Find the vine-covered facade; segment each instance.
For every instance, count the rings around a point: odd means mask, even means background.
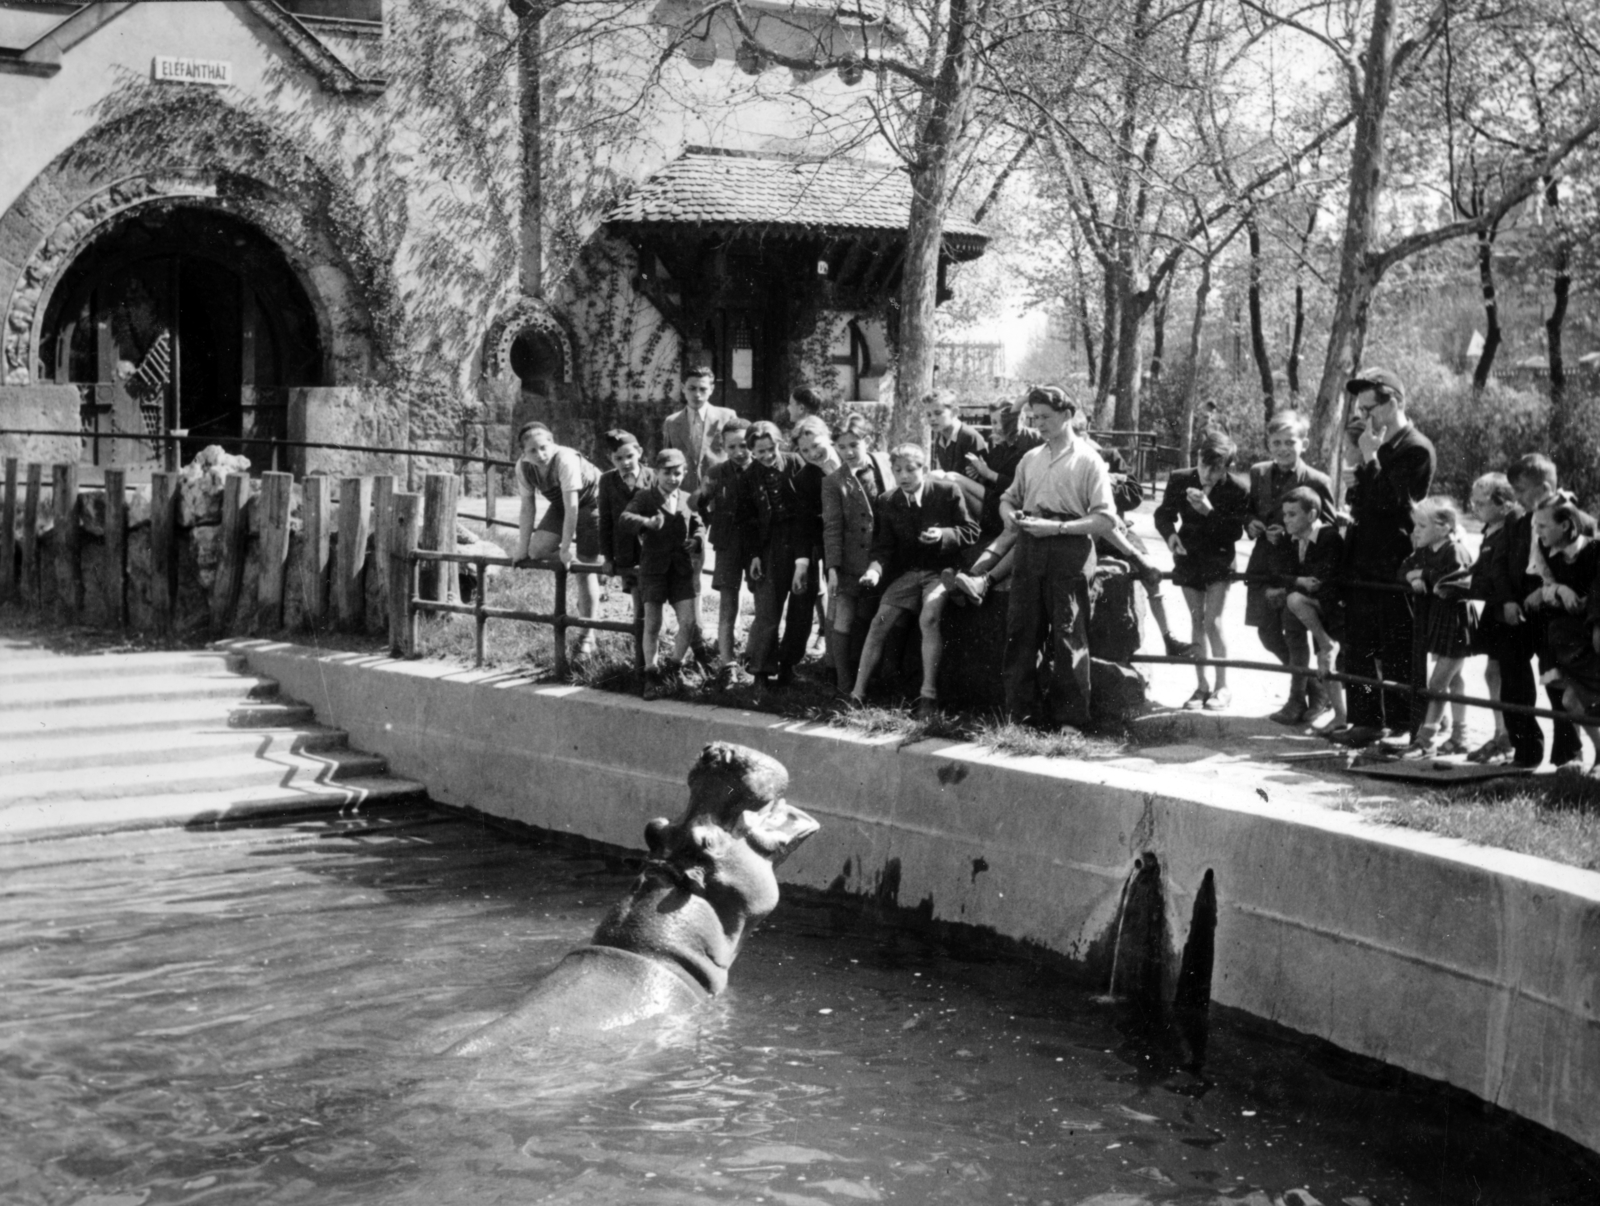
[[[714,362],[725,402],[752,416],[768,414],[794,384],[807,380],[842,401],[875,399],[887,372],[908,186],[890,156],[863,148],[866,114],[860,78],[800,79],[752,60],[725,24],[690,24],[682,5],[596,4],[582,25],[498,0],[246,0],[239,4],[111,3],[87,6],[0,2],[0,412],[36,387],[75,385],[79,411],[57,421],[85,431],[84,463],[143,471],[192,446],[222,441],[268,464],[261,436],[451,448],[482,439],[505,451],[515,422],[542,416],[580,445],[617,422],[655,433],[688,360]],[[875,41],[895,32],[858,14],[849,29],[820,9],[810,35]],[[968,228],[951,236],[951,257],[979,254],[982,233]]]

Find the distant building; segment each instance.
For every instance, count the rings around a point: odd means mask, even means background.
[[[335,442],[456,448],[466,427],[483,425],[503,452],[512,422],[537,414],[581,445],[616,421],[653,435],[686,363],[707,359],[720,376],[719,401],[764,416],[801,380],[845,400],[874,398],[890,357],[910,186],[867,124],[871,78],[850,70],[805,80],[762,61],[724,14],[707,23],[687,0],[615,7],[616,24],[595,34],[547,16],[535,40],[518,41],[517,4],[480,0],[272,0],[74,4],[0,1],[0,426],[25,413],[40,385],[72,384],[87,466],[157,467],[169,432],[184,433],[180,456],[215,441],[251,450],[251,437],[291,435]],[[791,49],[858,47],[863,58],[902,35],[868,10],[747,2],[760,36]],[[955,222],[945,236],[948,260],[981,255],[983,231]],[[660,84],[641,105],[638,81],[652,71]],[[105,433],[133,433],[149,440],[98,440]]]

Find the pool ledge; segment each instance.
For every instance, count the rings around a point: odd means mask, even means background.
[[[685,771],[708,739],[743,741],[784,761],[794,778],[791,800],[820,819],[823,830],[783,865],[786,882],[886,896],[945,921],[975,925],[1084,961],[1112,926],[1135,858],[1153,851],[1161,868],[1168,946],[1182,948],[1203,878],[1211,872],[1217,897],[1213,1000],[1460,1088],[1600,1152],[1600,875],[1433,835],[1383,827],[1315,804],[1271,803],[1245,782],[1187,773],[1182,763],[1145,768],[998,755],[975,746],[929,741],[910,747],[756,713],[634,698],[425,662],[405,662],[242,639],[224,643],[363,749],[386,756],[395,772],[423,782],[434,799],[532,825],[639,849],[645,820],[681,806]]]

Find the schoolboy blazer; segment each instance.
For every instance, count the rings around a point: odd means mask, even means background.
[[[899,487],[880,499],[869,560],[878,562],[884,569],[884,582],[892,582],[895,577],[911,570],[938,571],[959,566],[960,550],[977,539],[978,524],[967,508],[963,491],[953,483],[929,479],[924,482],[921,505],[915,505]],[[930,526],[943,529],[939,543],[923,545],[917,537]]]
[[[823,556],[825,568],[836,570],[841,578],[859,577],[869,565],[876,520],[876,509],[854,471],[842,465],[824,479],[822,490]],[[883,453],[875,452],[870,455],[884,485],[878,503],[896,487],[888,459]]]
[[[654,471],[648,467],[640,466],[634,487],[623,483],[619,472],[612,468],[601,475],[598,491],[598,500],[601,552],[602,558],[611,560],[616,571],[632,570],[637,566],[639,552],[637,534],[619,525],[618,520],[638,490],[654,486]]]

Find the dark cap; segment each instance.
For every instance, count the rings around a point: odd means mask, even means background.
[[[1381,389],[1386,390],[1402,401],[1405,395],[1404,386],[1396,374],[1384,368],[1378,367],[1371,367],[1359,371],[1350,378],[1345,387],[1347,394],[1356,395],[1367,389]]]

